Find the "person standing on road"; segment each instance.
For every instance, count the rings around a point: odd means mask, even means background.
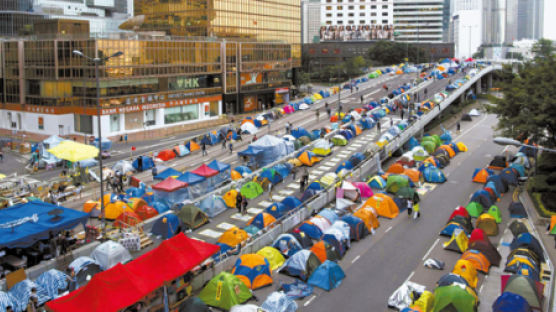
[[[408,218],[410,218],[412,214],[413,205],[413,201],[408,199],[407,202],[407,208],[408,214]]]
[[[388,93],[388,87],[385,83],[383,86],[383,89],[387,91]]]
[[[328,117],[330,118],[331,116],[331,110],[328,106],[326,109]]]
[[[461,128],[461,126],[459,120],[456,125],[456,130],[459,135]]]
[[[318,109],[316,109],[315,114],[316,114],[316,118],[317,122],[319,122],[320,112],[320,110]]]
[[[273,186],[272,182],[269,181],[268,186],[268,195],[270,200],[272,200],[272,192]]]
[[[286,130],[286,134],[290,134],[291,129],[290,128],[289,122],[287,122],[285,126]]]
[[[426,87],[424,90],[425,99],[427,96],[428,91]]]
[[[379,135],[381,132],[381,123],[379,119],[377,122],[377,129]]]
[[[236,207],[238,211],[238,213],[241,213],[242,211],[242,206],[243,196],[239,193],[241,192],[238,192],[236,198]]]
[[[126,145],[128,142],[128,135],[127,132],[124,136],[124,139]]]
[[[3,150],[3,149],[0,145],[0,162],[3,162],[4,157]]]
[[[226,144],[227,142],[225,138],[223,138],[222,141],[222,146],[221,144],[222,148],[220,149],[225,150],[226,148]]]
[[[202,142],[201,143],[202,156],[204,156],[208,155],[207,151],[206,150],[206,144],[204,141]]]
[[[338,108],[338,112],[340,115],[343,109],[343,108],[341,104],[340,102]],[[339,115],[338,117],[340,117]]]
[[[230,141],[229,146],[229,151],[231,155],[233,152],[233,145],[232,141]]]
[[[361,99],[361,103],[362,105],[364,101],[364,97],[362,94],[360,98]]]
[[[299,183],[300,183],[300,193],[303,194],[305,187],[305,181],[303,176],[302,176]]]
[[[297,168],[295,165],[292,168],[291,173],[292,171],[292,180],[294,181],[296,180]]]
[[[416,192],[414,195],[413,201],[413,205],[414,219],[416,218],[420,218],[420,207],[419,203],[420,199],[418,194]]]
[[[404,108],[402,107],[401,106],[400,111],[401,120],[403,120],[404,114]]]
[[[325,109],[328,109],[329,107],[329,106],[328,102],[325,102]]]
[[[244,197],[242,201],[242,205],[241,214],[244,215],[246,214],[248,203],[247,198]]]

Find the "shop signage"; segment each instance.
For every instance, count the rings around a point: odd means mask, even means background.
[[[130,105],[119,107],[106,109],[102,109],[102,115],[127,113],[141,111],[152,110],[156,109],[195,104],[206,102],[217,101],[221,100],[221,95],[215,95],[215,96],[195,98],[178,100],[174,100],[165,102],[146,104],[134,105]]]
[[[177,86],[181,89],[186,89],[199,88],[200,86],[199,82],[199,78],[178,78],[176,81]]]

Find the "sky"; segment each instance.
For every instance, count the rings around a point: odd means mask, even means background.
[[[556,10],[556,0],[544,0],[544,26],[543,33],[544,31],[543,37],[552,40],[556,40],[556,20],[553,15]]]

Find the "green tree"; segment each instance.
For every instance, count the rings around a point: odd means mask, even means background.
[[[379,65],[389,65],[403,63],[408,57],[410,62],[425,62],[429,61],[430,56],[427,50],[412,44],[389,41],[379,41],[374,43],[368,51],[367,56],[369,60],[373,61]]]
[[[554,52],[554,48],[552,44],[552,41],[547,39],[539,39],[533,46],[531,51],[535,54],[535,58],[545,58],[552,57]]]
[[[516,138],[530,136],[539,144],[552,147],[556,146],[556,60],[552,55],[551,42],[545,42],[538,45],[538,53],[534,62],[528,62],[519,66],[518,73],[513,73],[511,66],[504,67],[501,77],[503,78],[502,89],[505,97],[490,109],[497,114],[499,118],[498,127],[504,135]]]

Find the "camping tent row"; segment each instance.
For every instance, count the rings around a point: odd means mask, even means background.
[[[294,152],[294,143],[271,135],[265,135],[249,145],[245,150],[238,152],[239,157],[247,157],[249,162],[250,167],[254,167],[257,168],[262,167],[279,159],[289,154]]]
[[[219,246],[188,238],[182,233],[170,239],[164,241],[156,248],[125,264],[117,264],[106,270],[96,274],[81,288],[61,297],[46,303],[47,310],[58,312],[67,311],[120,311],[141,301],[148,295],[155,293],[157,297],[162,298],[162,287],[180,278],[218,251]],[[115,294],[119,296],[105,296],[105,294]],[[99,296],[103,296],[101,301]]]

